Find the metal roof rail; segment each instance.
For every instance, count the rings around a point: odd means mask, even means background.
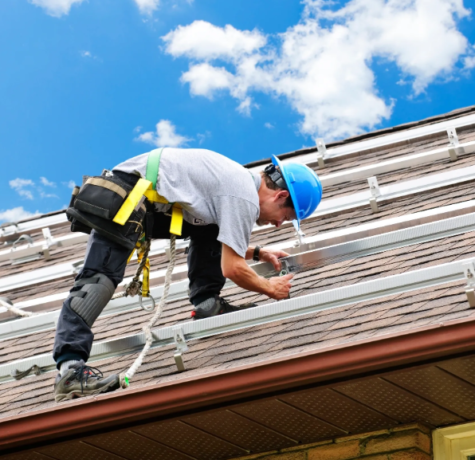
[[[319,175],[323,187],[336,185],[352,181],[363,180],[375,175],[396,171],[401,169],[435,162],[435,161],[449,158],[453,161],[457,159],[460,154],[467,154],[475,152],[475,141],[462,144],[452,144],[448,147],[441,148],[428,152],[405,156],[365,166],[326,175]]]
[[[475,211],[475,200],[469,201],[388,219],[381,220],[361,225],[306,237],[304,244],[297,248],[289,240],[273,245],[269,245],[269,247],[286,251],[292,254],[300,253],[324,247],[332,246],[399,230],[468,214]],[[32,284],[44,282],[74,274],[75,263],[67,263],[61,265],[35,270],[28,273],[6,277],[0,279],[0,291],[8,291]],[[45,309],[65,299],[68,295],[68,291],[17,303],[18,308],[29,310],[40,311],[43,304]],[[151,271],[152,280],[156,284],[163,281],[165,270]],[[184,297],[187,284],[183,281],[172,284],[172,288],[180,283],[184,286],[182,290]],[[8,314],[0,312],[0,320],[12,319]],[[131,280],[131,276],[123,281],[121,285],[127,284]],[[24,279],[26,275],[32,276],[31,281]],[[178,266],[178,273],[186,266]],[[185,272],[182,272],[183,278],[185,278]]]
[[[88,235],[80,233],[75,233],[62,236],[57,238],[53,238],[48,227],[42,229],[45,240],[36,243],[24,233],[16,242],[27,241],[27,244],[19,247],[13,246],[12,248],[0,251],[0,261],[10,260],[16,264],[42,258],[48,259],[50,255],[49,250],[55,247],[65,247],[86,242],[88,238]]]
[[[282,259],[291,272],[294,266],[300,269],[310,266],[314,268],[329,263],[379,253],[396,248],[434,240],[468,232],[475,230],[475,213],[429,223],[357,240],[316,249],[309,245],[302,246],[308,251]],[[0,324],[0,340],[30,333],[54,327],[59,311],[55,311],[37,315],[32,318],[8,322]],[[137,297],[123,297],[110,302],[101,316],[114,314],[138,307]],[[170,285],[169,300],[174,300],[187,297],[188,280]],[[263,276],[270,276],[275,275],[272,265],[265,263],[260,263],[252,266],[255,272]],[[163,293],[163,286],[152,288],[151,293],[154,298],[160,298]],[[226,288],[235,285],[228,281]]]
[[[403,130],[393,133],[385,134],[365,140],[358,141],[334,147],[327,148],[325,154],[325,160],[336,158],[369,150],[386,147],[403,142],[434,135],[455,128],[461,128],[473,125],[475,124],[475,114],[471,114],[466,116],[431,124],[416,128],[411,128],[407,130]],[[317,163],[321,152],[315,152],[292,156],[292,158],[284,161],[296,162],[306,164],[310,164]],[[254,171],[259,171],[263,169],[262,165],[250,169]]]
[[[249,327],[320,311],[344,306],[360,302],[465,279],[464,271],[467,263],[474,263],[475,259],[465,259],[458,261],[395,275],[303,296],[293,299],[279,301],[245,310],[196,321],[185,322],[178,325],[153,329],[152,333],[155,339],[152,348],[162,347],[174,343],[177,329],[181,330],[185,341],[212,336]],[[145,333],[140,333],[93,344],[89,362],[93,362],[115,356],[134,353],[142,348],[145,343]],[[0,382],[10,381],[13,375],[22,373],[34,366],[39,367],[43,373],[56,369],[56,365],[50,354],[43,354],[0,365]]]
[[[317,209],[310,217],[326,215],[358,207],[369,205],[373,198],[375,203],[379,203],[414,194],[432,190],[469,181],[475,180],[475,166],[467,167],[435,174],[424,176],[418,179],[399,182],[385,186],[379,186],[379,193],[375,197],[369,187],[367,191],[355,193],[338,198],[323,200],[321,204]]]
[[[371,176],[434,161],[447,157],[456,158],[458,153],[475,153],[475,141],[464,144],[458,144],[458,139],[455,130],[450,131],[451,147],[437,149],[433,151],[400,158],[320,177],[323,186],[335,185],[351,181],[363,179],[370,179],[370,196],[364,198],[361,204],[356,196],[354,207],[368,202],[375,213],[378,209],[377,202],[386,199],[383,192],[376,194],[374,184],[377,179]],[[44,242],[39,242],[17,250],[9,250],[0,251],[0,261],[10,259],[16,263],[21,263],[49,256],[49,249],[56,244],[61,245],[62,240],[67,240],[70,235],[53,239],[48,229],[43,229],[49,233]],[[333,200],[342,200],[338,199],[324,201],[315,215],[321,215],[349,208],[336,206],[336,211],[332,211],[332,204],[337,203]],[[167,251],[166,243],[162,241],[157,241],[152,244],[150,255],[156,255]],[[319,146],[322,162],[326,152],[323,140],[319,139]],[[443,173],[434,177],[433,189],[444,185],[438,185],[438,178],[450,173]],[[177,241],[177,250],[188,246],[188,241]],[[87,240],[87,235],[76,235],[78,243]],[[393,197],[404,196],[404,183],[401,183],[400,192]],[[263,228],[255,227],[254,232]],[[74,240],[69,244],[75,244]],[[405,194],[411,193],[407,190]],[[63,222],[67,221],[64,217]]]
[[[49,216],[40,217],[24,222],[0,225],[0,241],[4,241],[13,237],[26,233],[30,233],[31,231],[47,227],[53,228],[57,226],[62,225],[67,222],[66,214],[64,212]]]

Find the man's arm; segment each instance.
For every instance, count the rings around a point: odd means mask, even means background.
[[[239,286],[247,290],[262,293],[274,299],[278,300],[288,298],[291,286],[290,280],[294,277],[291,274],[280,277],[275,277],[266,279],[256,274],[247,264],[244,258],[240,256],[229,246],[222,244],[222,257],[221,262],[223,275],[231,280]]]

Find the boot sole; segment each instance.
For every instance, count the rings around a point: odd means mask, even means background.
[[[70,400],[77,398],[100,394],[114,391],[120,388],[120,382],[118,378],[113,381],[108,385],[98,389],[94,390],[87,390],[81,393],[80,391],[74,390],[68,393],[56,394],[55,397],[55,401],[58,402]]]

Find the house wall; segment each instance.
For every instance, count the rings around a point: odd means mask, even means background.
[[[431,430],[419,424],[412,424],[391,429],[338,438],[332,440],[311,444],[304,445],[288,449],[243,457],[238,460],[350,460],[354,459],[371,460],[432,460],[432,451]]]

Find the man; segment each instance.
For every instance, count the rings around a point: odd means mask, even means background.
[[[151,238],[170,238],[171,203],[179,203],[183,211],[184,222],[181,237],[189,237],[188,269],[190,300],[194,307],[192,314],[195,320],[246,308],[231,305],[219,295],[227,277],[243,289],[264,294],[276,300],[288,298],[291,285],[292,275],[266,279],[257,275],[244,260],[253,259],[272,263],[277,271],[282,267],[278,258],[288,256],[285,252],[248,246],[254,224],[281,226],[284,221],[294,221],[298,226],[301,219],[308,217],[319,204],[322,192],[320,181],[312,170],[301,164],[281,165],[278,159],[273,156],[273,163],[258,175],[224,156],[208,150],[163,148],[135,157],[116,166],[112,172],[113,186],[106,184],[109,190],[98,188],[102,179],[89,186],[92,194],[103,196],[119,184],[132,189],[142,176],[152,181],[163,202],[146,203],[153,220],[153,226],[131,220],[135,224],[151,228]],[[58,322],[53,355],[59,370],[55,385],[55,401],[112,391],[119,387],[119,376],[114,374],[104,379],[99,370],[86,366],[93,340],[92,325],[112,296],[117,285],[122,281],[130,251],[130,242],[117,237],[107,222],[103,227],[87,213],[69,208],[68,213],[94,229],[89,238],[84,265],[76,280],[69,297],[65,300]],[[94,205],[103,213],[107,213],[105,199],[86,206],[78,194],[77,207],[95,212]],[[131,239],[134,245],[138,235]]]

